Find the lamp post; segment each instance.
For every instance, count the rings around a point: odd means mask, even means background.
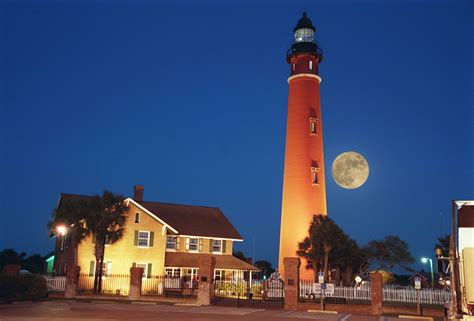
[[[421,259],[422,263],[426,264],[429,260],[430,265],[431,279],[431,288],[434,288],[434,277],[433,266],[433,262],[431,258],[422,257]]]

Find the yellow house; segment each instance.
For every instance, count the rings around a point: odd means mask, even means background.
[[[134,186],[134,198],[127,198],[125,201],[129,208],[123,238],[111,245],[106,244],[103,269],[105,275],[116,274],[128,274],[131,266],[144,267],[144,277],[160,276],[196,278],[199,258],[205,254],[214,256],[216,260],[215,279],[226,279],[242,277],[243,271],[257,271],[254,266],[233,256],[233,243],[243,241],[242,237],[225,216],[219,208],[148,201],[143,201],[143,186]],[[87,238],[78,244],[72,244],[67,234],[63,236],[57,235],[55,252],[54,273],[59,274],[64,274],[69,266],[76,265],[80,267],[82,273],[93,275],[95,268],[95,258],[93,254],[94,240],[92,236]],[[58,208],[63,201],[85,199],[90,196],[61,193]]]

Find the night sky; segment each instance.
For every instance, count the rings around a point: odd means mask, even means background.
[[[450,231],[450,199],[474,199],[473,28],[473,1],[233,1],[225,3],[218,1],[121,1],[3,1],[0,5],[0,101],[1,112],[0,145],[1,222],[0,249],[8,247],[24,252],[46,254],[54,248],[45,228],[61,192],[84,194],[100,193],[105,189],[131,197],[133,184],[144,184],[146,200],[220,207],[246,240],[237,246],[249,256],[277,263],[278,250],[289,68],[285,60],[295,24],[305,9],[317,29],[316,36],[325,53],[320,67],[325,159],[327,170],[340,152],[357,151],[367,158],[371,171],[367,184],[356,190],[342,190],[326,172],[328,215],[361,244],[394,233],[409,242],[413,256],[432,255],[435,238]]]

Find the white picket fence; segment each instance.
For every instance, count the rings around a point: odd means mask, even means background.
[[[384,287],[383,292],[383,301],[399,302],[408,303],[417,303],[417,292],[414,288],[408,287],[404,288]],[[420,303],[423,304],[442,305],[446,302],[450,300],[450,294],[448,291],[436,289],[421,289],[420,292]]]
[[[371,300],[370,287],[368,286],[363,286],[359,288],[356,287],[334,286],[334,292],[325,291],[325,297],[342,298],[355,301],[362,300],[362,301]],[[383,287],[383,301],[406,303],[417,303],[417,291],[411,287],[392,287]],[[450,294],[448,291],[436,289],[424,289],[420,291],[420,304],[441,305],[450,300]],[[319,298],[320,294],[317,283],[301,282],[300,285],[300,299],[306,299]]]
[[[42,276],[44,277],[47,283],[49,293],[50,292],[63,292],[65,291],[66,281],[66,276],[53,276],[46,275]]]
[[[325,292],[325,297],[344,298],[348,300],[371,300],[369,287],[360,287],[362,288],[339,286],[335,286],[333,293],[327,290]],[[320,295],[316,283],[300,282],[300,298],[304,299],[308,299],[312,297],[320,298]]]

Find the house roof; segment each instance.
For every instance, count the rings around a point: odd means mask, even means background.
[[[154,202],[143,201],[138,203],[145,208],[160,218],[165,222],[177,230],[179,235],[184,235],[210,237],[234,239],[242,240],[242,237],[225,216],[219,208],[211,207]]]
[[[133,201],[147,210],[171,227],[176,230],[178,235],[187,235],[192,236],[222,238],[237,240],[244,240],[238,232],[218,207],[197,206],[193,205],[175,204],[159,202],[144,201],[140,202]],[[77,200],[86,199],[92,196],[82,195],[61,193],[61,197],[58,203],[58,207],[64,200]]]
[[[242,260],[237,258],[232,255],[221,255],[201,254],[195,253],[173,252],[166,252],[165,257],[165,267],[199,267],[199,258],[210,255],[216,258],[216,264],[215,268],[218,269],[243,270],[252,270],[256,271],[260,269],[258,269],[252,265]]]

